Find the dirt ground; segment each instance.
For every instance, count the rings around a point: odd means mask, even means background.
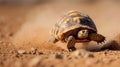
[[[119,61],[120,63],[120,25],[120,16],[119,12],[120,12],[119,4],[119,0],[96,0],[92,2],[88,2],[84,1],[82,2],[78,0],[74,1],[75,0],[65,0],[67,1],[61,0],[49,0],[51,1],[44,0],[46,1],[41,1],[38,3],[35,2],[34,4],[32,3],[28,4],[24,3],[20,4],[10,3],[0,3],[0,67],[102,67],[118,67],[120,66]],[[55,44],[49,43],[48,41],[50,37],[50,30],[55,23],[59,22],[60,18],[70,10],[77,10],[85,14],[88,14],[94,21],[97,27],[99,33],[105,36],[107,41],[103,44],[99,45],[94,42],[86,43],[84,44],[80,43],[76,44],[76,46],[77,50],[73,52],[68,52],[67,47],[66,49],[66,44],[64,43],[59,42]],[[89,51],[89,53],[84,50],[81,49],[83,48]]]

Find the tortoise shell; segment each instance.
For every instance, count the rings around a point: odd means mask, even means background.
[[[72,11],[68,13],[59,21],[61,22],[56,23],[52,29],[51,31],[51,35],[57,39],[63,41],[61,42],[65,42],[65,38],[69,36],[70,35],[71,35],[75,36],[78,43],[79,42],[82,40],[77,39],[77,36],[76,36],[79,30],[80,31],[82,29],[87,29],[92,33],[97,33],[97,29],[96,26],[91,18],[87,15],[81,13],[77,11]],[[84,41],[89,41],[87,39]]]

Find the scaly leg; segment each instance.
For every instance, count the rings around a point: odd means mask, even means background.
[[[95,33],[91,33],[89,36],[90,40],[96,41],[97,43],[101,43],[105,41],[105,37],[103,35]]]
[[[75,39],[73,36],[69,36],[67,40],[67,47],[70,52],[76,50],[75,45],[76,40]]]

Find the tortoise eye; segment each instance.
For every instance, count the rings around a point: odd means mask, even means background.
[[[80,23],[80,17],[74,17],[73,20],[75,22]]]

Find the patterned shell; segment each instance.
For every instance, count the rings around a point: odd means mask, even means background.
[[[69,35],[71,35],[77,33],[78,30],[83,29],[87,29],[91,30],[96,33],[97,33],[97,29],[94,23],[91,18],[87,15],[81,14],[80,12],[76,11],[72,11],[70,12],[61,19],[60,22],[56,23],[52,29],[51,31],[51,35],[56,38],[61,40],[65,40],[63,39]]]

